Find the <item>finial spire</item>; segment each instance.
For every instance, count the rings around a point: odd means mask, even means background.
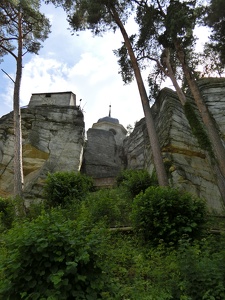
[[[111,117],[111,103],[109,106],[109,117]]]

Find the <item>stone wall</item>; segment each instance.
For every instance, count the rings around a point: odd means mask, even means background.
[[[76,106],[76,96],[74,93],[70,92],[60,92],[56,93],[36,93],[32,94],[29,104],[30,109],[31,107],[47,105],[68,106]]]
[[[38,106],[34,107],[21,109],[22,117],[23,149],[23,161],[25,185],[25,197],[29,199],[41,197],[43,182],[48,172],[65,171],[77,171],[81,168],[84,139],[84,125],[82,112],[75,107],[69,106],[60,107],[58,106]],[[13,194],[13,163],[14,149],[13,126],[13,113],[3,116],[0,120],[0,196],[7,196]]]

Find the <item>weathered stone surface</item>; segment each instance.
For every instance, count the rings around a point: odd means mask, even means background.
[[[42,191],[43,182],[48,172],[78,170],[81,166],[83,150],[84,132],[83,114],[74,106],[43,105],[37,106],[33,101],[34,105],[22,110],[23,154],[23,160],[25,180],[26,199],[40,198]],[[175,92],[165,87],[160,93],[155,103],[151,109],[154,117],[156,127],[163,153],[163,157],[169,173],[171,186],[190,192],[207,200],[208,207],[217,212],[221,212],[224,206],[211,164],[209,154],[199,146],[197,139],[193,134],[182,107]],[[88,129],[87,140],[82,167],[82,171],[94,178],[98,185],[110,186],[114,181],[115,177],[122,168],[140,169],[146,168],[151,174],[154,169],[151,149],[146,128],[145,119],[138,121],[130,136],[125,139],[122,147],[115,138],[115,132],[109,128]],[[0,118],[0,196],[6,196],[11,194],[13,190],[13,160],[14,150],[12,113]],[[225,79],[204,79],[199,82],[200,90],[214,119],[222,140],[225,146]]]
[[[104,130],[91,128],[87,132],[87,144],[84,153],[84,159],[82,167],[82,171],[88,175],[94,178],[106,178],[113,177],[117,176],[123,165],[121,157],[121,153],[122,147],[117,145],[113,134],[111,131]]]
[[[164,160],[168,168],[170,176],[170,185],[192,193],[207,200],[208,206],[213,211],[221,212],[224,206],[210,162],[210,160],[207,152],[200,148],[197,139],[193,134],[184,112],[183,108],[179,101],[175,92],[166,88],[161,91],[155,103],[152,108],[157,131],[162,149]],[[145,168],[152,172],[154,168],[152,154],[148,139],[145,119],[142,119],[136,126],[133,132],[124,142],[124,150],[127,157],[127,167],[140,169]],[[224,141],[225,129],[225,79],[207,80],[199,81],[199,86],[210,111],[217,123],[221,136]]]
[[[29,199],[34,197],[37,198],[41,197],[43,182],[48,172],[65,171],[79,171],[81,166],[84,138],[84,125],[82,112],[74,106],[65,106],[63,107],[50,105],[52,106],[38,106],[22,109],[23,156],[23,160],[25,191],[25,196]],[[0,119],[0,196],[5,196],[13,193],[13,160],[14,150],[13,127],[13,115],[10,113]]]

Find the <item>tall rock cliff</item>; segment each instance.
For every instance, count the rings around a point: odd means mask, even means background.
[[[194,194],[207,200],[208,206],[212,211],[221,212],[224,206],[214,173],[213,174],[209,153],[200,147],[197,137],[194,134],[185,115],[184,110],[175,92],[165,87],[160,93],[152,109],[159,138],[163,153],[164,160],[169,176],[171,185]],[[145,118],[137,123],[135,128],[131,135],[124,140],[124,151],[127,156],[128,168],[134,168],[138,169],[147,168],[151,174],[154,168],[151,149],[149,143],[145,122]],[[225,79],[204,79],[199,82],[199,87],[210,112],[214,119],[223,141],[225,141]],[[189,99],[193,104],[193,99]]]
[[[79,171],[81,166],[84,140],[84,124],[82,112],[75,106],[39,105],[21,109],[22,121],[23,147],[23,159],[25,190],[25,197],[29,199],[41,197],[43,181],[45,179],[48,172],[65,171]],[[13,194],[13,165],[14,149],[13,126],[13,113],[3,116],[0,120],[0,196],[7,196]]]
[[[63,171],[77,171],[81,169],[87,174],[93,176],[98,185],[111,185],[119,171],[124,168],[139,169],[147,169],[151,174],[154,170],[154,166],[145,123],[145,118],[139,121],[131,135],[125,138],[126,130],[122,128],[117,119],[106,117],[99,120],[93,128],[88,130],[85,152],[83,157],[84,139],[84,129],[83,114],[76,106],[75,94],[70,92],[50,94],[34,94],[28,108],[22,108],[23,158],[25,181],[25,197],[29,200],[41,198],[43,182],[48,172]],[[212,211],[222,212],[224,206],[211,163],[210,155],[198,142],[175,92],[165,87],[159,94],[151,110],[153,114],[171,186],[190,192],[207,200],[208,206]],[[0,196],[6,196],[13,193],[13,155],[14,150],[13,133],[13,117],[11,113],[0,119]],[[224,144],[225,144],[225,79],[210,79],[199,80],[199,87]],[[188,97],[194,108],[197,112],[193,99]]]

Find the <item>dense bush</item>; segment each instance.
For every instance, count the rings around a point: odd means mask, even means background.
[[[178,251],[177,262],[179,273],[179,282],[174,290],[173,295],[174,300],[186,299],[197,300],[202,299],[206,300],[217,299],[225,299],[225,274],[224,261],[225,263],[224,237],[222,237],[222,241],[218,242],[213,241],[213,239],[203,241],[203,245],[195,245],[191,244],[187,241],[183,241]]]
[[[204,201],[189,194],[180,192],[176,189],[161,187],[150,187],[145,192],[138,195],[134,200],[132,212],[133,225],[135,229],[142,237],[145,241],[149,241],[157,245],[161,240],[167,243],[176,243],[185,235],[194,238],[201,234],[202,224],[203,226],[206,216],[206,206]]]
[[[63,207],[70,203],[74,200],[80,200],[85,197],[88,192],[93,189],[93,182],[92,178],[80,173],[70,172],[58,172],[54,173],[49,173],[46,180],[44,188],[44,195],[46,199],[46,203],[51,207],[61,206]]]
[[[117,177],[117,185],[126,187],[133,197],[137,195],[142,191],[144,192],[148,187],[152,185],[156,185],[156,183],[155,179],[151,178],[151,177],[147,170],[123,170]]]
[[[122,188],[108,189],[103,189],[90,194],[86,199],[85,204],[88,211],[88,217],[91,222],[95,223],[101,220],[105,221],[107,225],[112,226],[117,226],[130,225],[130,219],[131,205],[132,199],[125,189],[121,187]]]
[[[62,213],[53,211],[49,214],[45,214],[31,222],[26,221],[23,225],[16,226],[7,233],[2,241],[6,246],[1,250],[0,271],[0,298],[3,299],[61,299],[102,299],[101,293],[107,291],[107,273],[102,271],[102,262],[104,250],[103,240],[106,239],[105,233],[100,229],[87,230],[81,223],[78,224],[65,218]]]
[[[15,204],[11,198],[4,198],[0,197],[0,231],[4,231],[5,229],[9,229],[12,225],[12,223],[15,217]]]

